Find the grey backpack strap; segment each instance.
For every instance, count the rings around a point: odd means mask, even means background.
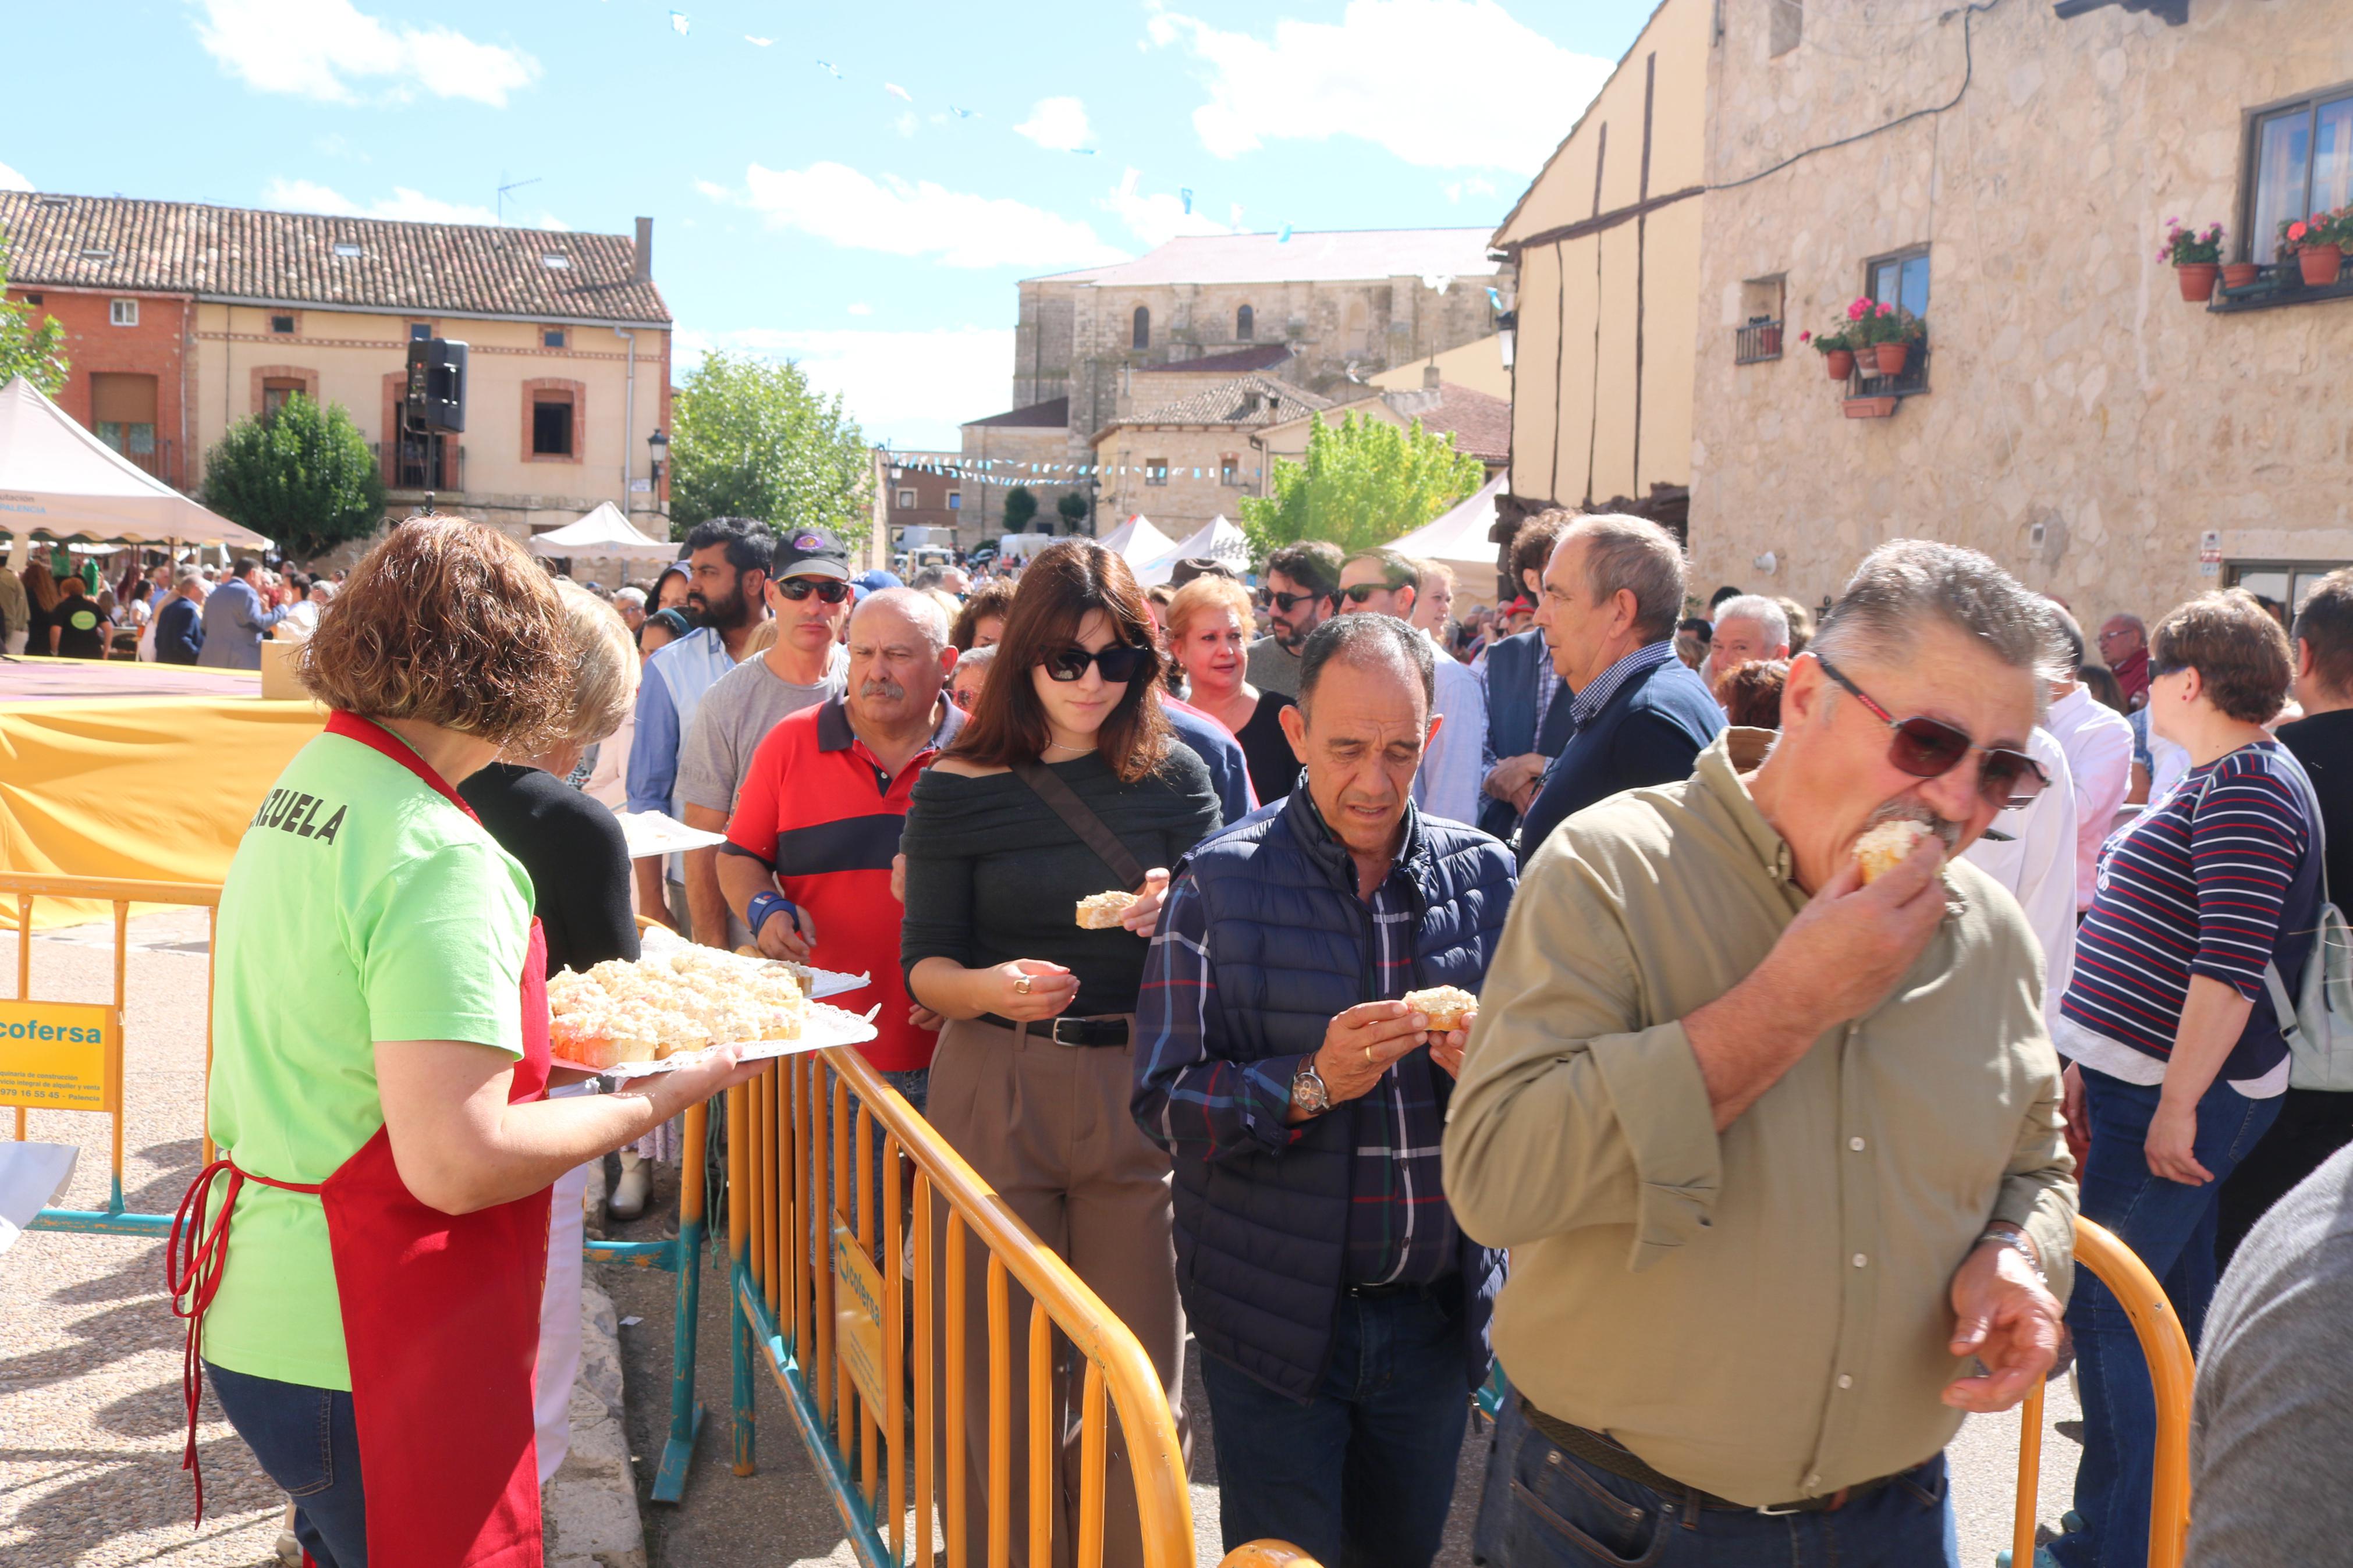
[[[1146,869],[1106,824],[1062,779],[1041,763],[1035,760],[1012,763],[1009,768],[1099,856],[1129,891],[1142,888]]]

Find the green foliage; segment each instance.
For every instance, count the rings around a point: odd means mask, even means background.
[[[1057,513],[1065,521],[1066,531],[1075,533],[1080,531],[1088,514],[1089,509],[1087,499],[1082,494],[1074,490],[1063,492],[1056,503]]]
[[[733,356],[713,350],[686,376],[674,399],[670,471],[673,538],[681,539],[696,524],[720,515],[750,517],[786,530],[811,525],[829,528],[854,545],[871,531],[872,462],[865,437],[838,395],[828,400],[814,391],[797,364]]]
[[[35,307],[6,299],[7,276],[5,232],[0,232],[0,385],[22,374],[46,395],[55,397],[67,380],[69,365],[64,351],[65,331],[62,323]]]
[[[346,541],[367,536],[384,518],[385,487],[377,460],[345,407],[293,395],[273,414],[239,419],[206,455],[204,468],[204,503],[221,515],[271,538],[285,555],[307,561]]]
[[[1426,433],[1418,419],[1408,428],[1359,414],[1347,414],[1337,426],[1326,425],[1319,414],[1312,420],[1304,463],[1277,461],[1271,474],[1271,495],[1240,500],[1241,523],[1256,558],[1305,539],[1330,541],[1346,552],[1380,545],[1425,524],[1478,489],[1485,476],[1479,459],[1454,449],[1451,437]]]
[[[1011,534],[1026,531],[1039,510],[1035,495],[1025,486],[1017,485],[1009,489],[1005,495],[1001,515],[1004,531]]]

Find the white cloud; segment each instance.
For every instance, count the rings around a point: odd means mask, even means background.
[[[770,228],[797,230],[844,247],[910,257],[930,257],[953,267],[1074,268],[1126,259],[1126,254],[1099,238],[1091,226],[1013,200],[951,191],[931,181],[910,182],[887,173],[878,179],[838,163],[818,162],[802,170],[772,170],[753,163],[741,191],[698,180],[695,188],[713,199],[741,204],[759,213]]]
[[[869,304],[861,302],[852,302],[846,307],[847,312],[852,316],[865,317],[872,315],[872,307]]]
[[[1218,235],[1235,232],[1229,226],[1217,222],[1198,210],[1187,214],[1179,195],[1166,192],[1145,195],[1139,193],[1140,172],[1133,167],[1125,169],[1121,184],[1096,205],[1122,220],[1145,247],[1155,247],[1179,236]]]
[[[204,47],[232,74],[259,90],[290,93],[327,101],[355,102],[363,86],[376,86],[398,100],[426,94],[504,107],[510,93],[531,85],[542,70],[535,58],[516,49],[476,41],[441,25],[391,24],[360,11],[348,0],[197,0],[203,15],[195,26]]]
[[[0,163],[0,190],[12,191],[32,191],[36,187],[25,176],[13,168],[4,163]]]
[[[392,195],[364,205],[334,189],[312,181],[273,178],[264,191],[263,205],[282,210],[410,221],[449,224],[494,225],[500,220],[491,208],[440,200],[406,186],[396,187]],[[548,216],[536,226],[558,231],[567,227],[559,221]]]
[[[1460,204],[1465,195],[1491,196],[1496,195],[1496,186],[1483,176],[1473,175],[1469,178],[1447,183],[1442,188],[1449,203]]]
[[[1157,46],[1182,45],[1207,66],[1208,100],[1194,110],[1193,123],[1207,150],[1224,158],[1255,150],[1268,141],[1354,136],[1374,142],[1411,164],[1439,168],[1493,168],[1525,174],[1538,168],[1610,73],[1613,62],[1564,49],[1510,16],[1495,0],[1350,0],[1337,23],[1280,20],[1268,38],[1221,30],[1198,18],[1156,9],[1147,23],[1147,37]]]
[[[682,375],[708,348],[797,363],[817,390],[839,395],[870,437],[911,448],[957,449],[960,423],[997,412],[1006,405],[1008,367],[1013,356],[1013,330],[968,327],[931,331],[746,329],[724,331],[680,331],[676,363]]]
[[[913,110],[902,112],[892,122],[895,130],[903,137],[913,137],[922,124],[919,118]]]
[[[1075,97],[1055,97],[1039,100],[1033,107],[1029,120],[1014,127],[1016,132],[1046,150],[1070,152],[1088,145],[1093,135],[1082,101]]]

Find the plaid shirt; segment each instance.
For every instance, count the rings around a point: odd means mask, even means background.
[[[1174,884],[1156,930],[1146,986],[1186,994],[1153,1006],[1165,1021],[1149,1042],[1138,1083],[1157,1088],[1138,1097],[1136,1113],[1179,1158],[1214,1159],[1219,1150],[1250,1139],[1277,1150],[1301,1135],[1286,1122],[1293,1078],[1307,1058],[1289,1055],[1240,1063],[1211,1052],[1208,1041],[1217,1024],[1215,964],[1209,954],[1202,900],[1188,875]],[[1457,1269],[1460,1236],[1440,1181],[1441,1117],[1430,1056],[1417,1049],[1393,1064],[1368,1093],[1323,1114],[1351,1119],[1355,1151],[1344,1279],[1350,1284],[1430,1283]],[[1375,993],[1364,1000],[1396,999],[1415,987],[1413,941],[1419,903],[1403,868],[1394,865],[1370,899],[1375,947],[1369,968]]]

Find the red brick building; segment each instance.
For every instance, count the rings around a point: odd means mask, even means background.
[[[192,294],[37,285],[11,286],[9,299],[37,307],[64,325],[70,374],[54,400],[69,415],[144,470],[180,489],[192,485],[194,463],[189,458],[195,413],[191,385],[195,301]]]

